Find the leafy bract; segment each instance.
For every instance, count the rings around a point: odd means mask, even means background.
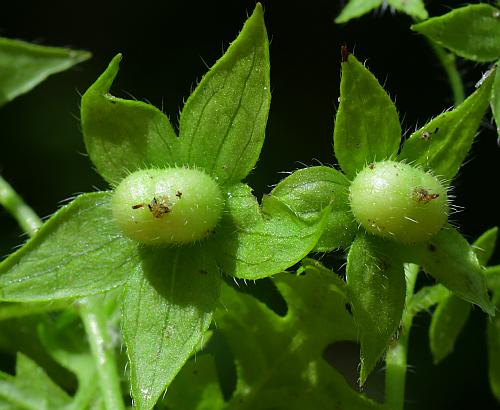
[[[46,222],[33,238],[19,250],[0,263],[0,301],[47,301],[68,298],[74,298],[107,291],[124,283],[129,273],[135,269],[138,262],[138,257],[135,243],[123,237],[119,231],[111,212],[110,205],[111,194],[107,191],[82,195],[61,209]]]
[[[244,279],[256,279],[272,275],[288,268],[299,261],[309,253],[315,245],[320,237],[326,222],[330,209],[329,205],[320,213],[318,218],[311,220],[303,220],[286,204],[277,197],[272,195],[263,197],[261,209],[250,188],[244,184],[236,184],[228,188],[226,203],[226,212],[217,228],[213,239],[208,244],[211,248],[224,273]]]
[[[82,97],[81,106],[81,124],[87,151],[98,172],[111,184],[117,184],[120,180],[131,172],[144,168],[174,166],[179,159],[172,152],[177,140],[175,133],[166,115],[152,105],[143,102],[123,99],[112,96],[109,92],[112,84],[118,72],[121,55],[119,54],[111,62],[106,70],[86,92]]]
[[[440,302],[437,307],[432,316],[429,332],[429,337],[431,350],[435,363],[439,362],[449,354],[453,349],[457,338],[465,324],[470,313],[471,307],[470,303],[461,299],[451,293],[450,295]],[[479,237],[473,244],[472,248],[477,257],[480,264],[485,265],[493,253],[495,246],[498,229],[492,228]]]
[[[349,180],[340,172],[330,167],[322,166],[304,168],[296,171],[279,183],[272,191],[272,195],[285,203],[302,219],[309,221],[317,219],[325,207],[331,205],[331,211],[327,218],[324,231],[315,247],[315,251],[329,251],[341,247],[348,247],[353,240],[357,227],[351,212],[348,199],[349,191]]]
[[[26,356],[20,353],[17,355],[16,370],[16,375],[13,376],[0,372],[0,397],[13,406],[9,408],[29,410],[45,410],[60,409],[70,404],[71,399],[66,393],[49,378],[42,368]]]
[[[455,9],[442,16],[431,18],[418,24],[412,26],[412,29],[418,31],[437,43],[449,49],[461,57],[480,62],[484,62],[497,60],[500,56],[500,9],[487,4],[475,4]]]
[[[359,234],[353,243],[348,253],[346,277],[353,314],[358,329],[361,346],[361,357],[360,384],[363,385],[367,378],[386,349],[400,323],[403,311],[405,298],[405,278],[403,266],[399,261],[393,260],[385,248],[383,240],[366,234]]]
[[[479,126],[489,101],[493,78],[491,74],[478,89],[461,104],[451,111],[445,112],[433,119],[423,127],[412,134],[403,146],[399,158],[422,166],[427,170],[431,170],[436,175],[449,179],[455,176],[470,149]]]
[[[353,55],[349,55],[346,61],[342,62],[342,75],[340,87],[340,103],[336,118],[334,132],[334,147],[336,157],[342,169],[349,178],[355,177],[356,173],[370,163],[395,157],[399,147],[401,136],[401,129],[397,112],[395,105],[373,75]]]
[[[324,360],[323,352],[327,345],[337,341],[356,340],[356,330],[352,318],[345,309],[345,300],[339,295],[336,282],[333,278],[334,273],[316,269],[311,266],[306,270],[306,274],[296,277],[290,274],[280,274],[273,279],[288,306],[287,314],[282,318],[252,296],[239,293],[228,286],[223,286],[221,298],[222,307],[216,311],[216,321],[235,357],[238,378],[235,392],[226,407],[242,409],[273,408],[301,409],[310,408],[382,409],[381,406],[351,388],[339,372]]]
[[[267,36],[264,23],[262,6],[258,3],[251,17],[248,19],[239,35],[224,55],[203,78],[184,106],[180,119],[180,129],[181,157],[183,161],[191,165],[205,169],[208,173],[217,176],[221,184],[228,184],[237,182],[244,178],[256,164],[263,142],[270,101],[269,57]]]
[[[3,38],[0,38],[0,106],[12,100],[16,97],[29,91],[52,74],[68,69],[74,65],[86,60],[92,55],[89,52],[69,49],[43,46],[27,43],[22,41]]]
[[[431,275],[455,294],[464,299],[479,306],[482,310],[489,314],[494,315],[494,307],[488,297],[484,270],[478,261],[473,249],[461,235],[454,228],[446,227],[425,244],[403,245],[394,246],[394,251],[399,253],[404,261],[415,263],[423,267],[424,271]]]
[[[219,295],[220,275],[218,268],[210,254],[200,246],[162,249],[146,248],[141,250],[142,262],[141,269],[132,274],[127,283],[123,304],[122,330],[130,362],[132,394],[138,409],[151,409],[165,389],[190,356],[202,342],[203,335],[210,325],[213,311]]]
[[[360,17],[365,14],[372,10],[381,6],[384,0],[350,0],[347,4],[342,10],[338,17],[335,20],[336,23],[345,23],[352,19]]]

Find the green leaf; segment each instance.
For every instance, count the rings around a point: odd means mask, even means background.
[[[330,290],[336,292],[342,298],[348,300],[348,289],[345,281],[341,279],[338,275],[334,274],[331,270],[327,268],[318,261],[314,259],[308,258],[304,258],[301,262],[303,268],[306,274],[312,272],[317,276],[327,276],[330,283]]]
[[[318,218],[325,207],[331,204],[331,211],[328,216],[324,231],[315,247],[315,251],[326,252],[340,247],[347,248],[352,241],[357,230],[357,224],[354,219],[349,204],[349,180],[340,172],[332,168],[324,166],[316,166],[303,169],[296,171],[279,183],[270,194],[281,200],[294,211],[297,216],[307,221],[312,221]]]
[[[81,108],[81,121],[85,144],[90,158],[98,171],[105,180],[114,185],[130,173],[139,169],[146,168],[182,165],[175,153],[177,137],[166,115],[152,105],[142,102],[123,99],[115,97],[108,92],[118,72],[121,55],[117,54],[113,59],[106,70],[86,92],[82,97]]]
[[[352,389],[342,375],[325,361],[323,354],[326,346],[337,341],[355,341],[357,332],[352,318],[345,308],[346,301],[339,295],[334,273],[311,269],[304,275],[279,274],[273,280],[289,307],[285,316],[280,316],[250,295],[239,293],[228,286],[223,286],[221,298],[221,308],[216,311],[216,325],[227,341],[236,360],[237,380],[236,389],[226,408],[251,409],[287,409],[291,410],[340,408],[362,410],[383,408],[362,394]]]
[[[487,267],[485,271],[488,285],[489,288],[496,292],[500,292],[500,265],[496,265],[496,266]]]
[[[497,133],[500,142],[500,70],[496,69],[495,76],[493,84],[491,98],[490,102],[491,108],[495,121],[497,128]],[[498,66],[498,61],[497,64]]]
[[[423,20],[428,18],[428,13],[422,0],[388,0],[388,5],[393,8],[410,16],[418,20]]]
[[[53,301],[47,302],[19,303],[6,302],[0,303],[0,321],[14,318],[21,317],[38,314],[46,312],[51,312],[65,309],[72,301],[62,300],[55,302]]]
[[[488,372],[490,388],[497,401],[500,401],[500,317],[498,315],[487,321],[487,338],[488,360]],[[497,297],[496,301],[497,305],[499,301]]]
[[[435,365],[443,359],[452,352],[456,341],[466,322],[469,316],[471,308],[471,304],[452,294],[443,301],[439,303],[433,314],[429,330],[429,337],[431,350]]]
[[[123,284],[131,271],[135,270],[138,263],[138,257],[135,243],[123,237],[117,227],[111,212],[110,201],[112,195],[108,192],[102,192],[82,195],[61,209],[46,222],[33,238],[19,250],[0,263],[0,300],[30,302],[74,298],[103,292]]]
[[[202,342],[203,335],[210,325],[213,311],[219,295],[220,274],[212,256],[200,246],[177,248],[142,248],[142,270],[137,270],[128,281],[122,307],[123,312],[122,327],[130,363],[132,394],[138,409],[151,409],[186,361]]]
[[[430,345],[434,360],[436,364],[452,352],[457,339],[465,324],[469,316],[471,308],[471,304],[451,294],[439,303],[432,316],[429,332]],[[473,243],[472,247],[480,264],[485,265],[494,251],[498,228],[492,228],[484,233]]]
[[[294,211],[279,199],[271,195],[263,198],[261,210],[256,199],[251,193],[251,189],[246,184],[237,184],[228,188],[226,203],[226,211],[212,240],[207,242],[225,274],[247,279],[257,279],[273,275],[286,269],[298,262],[312,250],[320,237],[324,228],[330,208],[326,207],[321,215],[316,220],[306,221],[296,215]]]
[[[0,372],[0,396],[17,408],[21,408],[27,410],[45,410],[60,409],[69,404],[70,400],[69,396],[49,378],[42,368],[26,356],[18,353],[16,367],[16,377]]]
[[[458,8],[442,16],[431,18],[421,23],[411,26],[412,29],[419,32],[439,44],[449,49],[458,55],[465,58],[479,62],[485,62],[497,60],[500,56],[500,18],[499,9],[487,4],[477,4]]]
[[[349,55],[347,61],[342,63],[342,75],[340,87],[340,103],[336,118],[334,132],[334,147],[336,157],[343,171],[351,178],[360,170],[370,163],[391,158],[397,154],[401,138],[401,129],[395,105],[376,79],[353,55]]]
[[[171,384],[165,399],[156,406],[160,409],[207,410],[216,410],[226,408],[220,387],[218,382],[214,359],[211,355],[206,354],[202,354],[193,359],[189,360]]]
[[[398,244],[394,251],[399,252],[404,262],[411,262],[422,266],[425,271],[436,279],[455,294],[465,300],[477,305],[484,311],[490,315],[494,315],[494,307],[488,296],[484,268],[480,265],[472,247],[467,242],[456,230],[450,227],[446,227],[428,242],[424,244],[404,245]]]
[[[470,149],[489,101],[493,76],[490,75],[480,87],[460,105],[451,111],[446,112],[433,119],[419,130],[413,133],[403,146],[398,159],[421,165],[427,170],[431,170],[434,174],[449,180],[455,176]]]
[[[62,48],[48,47],[27,43],[22,41],[0,38],[0,106],[12,100],[16,97],[29,91],[52,74],[68,69],[74,65],[86,60],[92,55],[89,52]]]
[[[184,106],[180,119],[180,128],[181,158],[186,163],[203,169],[210,174],[218,177],[221,184],[227,184],[237,182],[244,178],[256,164],[263,143],[270,102],[270,87],[268,41],[264,23],[262,6],[258,3],[254,11],[245,24],[240,34],[223,55],[203,78]]]
[[[345,7],[344,7],[339,15],[335,20],[336,24],[346,23],[352,19],[360,17],[377,8],[381,6],[384,0],[350,0]]]
[[[358,329],[361,346],[361,358],[360,385],[364,384],[367,378],[385,351],[400,323],[404,306],[405,296],[405,278],[403,265],[393,259],[384,247],[384,242],[376,237],[360,234],[353,243],[348,253],[346,277],[353,314]]]

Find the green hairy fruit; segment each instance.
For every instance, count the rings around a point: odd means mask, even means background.
[[[383,161],[370,164],[358,173],[352,182],[350,189],[350,199],[351,209],[358,222],[370,233],[405,243],[413,243],[426,241],[440,231],[447,221],[449,209],[447,194],[447,190],[437,178],[429,173],[405,163],[390,161]]]
[[[112,202],[113,213],[119,225],[126,236],[145,244],[155,245],[176,244],[184,244],[200,240],[212,234],[222,214],[224,206],[223,196],[215,180],[200,170],[185,168],[169,168],[167,169],[151,169],[134,172],[127,176],[116,188]]]

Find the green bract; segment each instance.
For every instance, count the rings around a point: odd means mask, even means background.
[[[438,232],[446,224],[448,213],[448,207],[446,190],[437,178],[424,171],[407,164],[391,161],[384,161],[370,164],[357,174],[350,187],[350,202],[352,211],[356,218],[367,231],[373,234],[394,239],[401,242],[410,243],[428,240]]]
[[[127,236],[140,242],[148,244],[179,244],[197,241],[214,233],[214,229],[220,219],[224,204],[221,191],[214,179],[210,177],[202,171],[186,168],[169,168],[137,171],[131,174],[122,181],[115,190],[112,201],[112,207],[113,213],[119,225]]]

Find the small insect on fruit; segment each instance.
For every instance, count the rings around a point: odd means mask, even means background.
[[[429,239],[442,229],[447,221],[449,208],[446,189],[436,177],[420,169],[407,164],[393,161],[382,161],[370,164],[358,173],[352,182],[350,189],[350,198],[351,210],[362,227],[372,234],[393,239],[405,243],[413,243],[425,241]]]
[[[222,214],[224,203],[222,194],[218,185],[211,177],[199,170],[184,168],[170,168],[166,169],[153,169],[137,171],[126,177],[115,189],[112,202],[112,210],[117,222],[124,234],[130,238],[146,244],[164,245],[171,244],[184,244],[200,240],[210,235],[214,230]]]

